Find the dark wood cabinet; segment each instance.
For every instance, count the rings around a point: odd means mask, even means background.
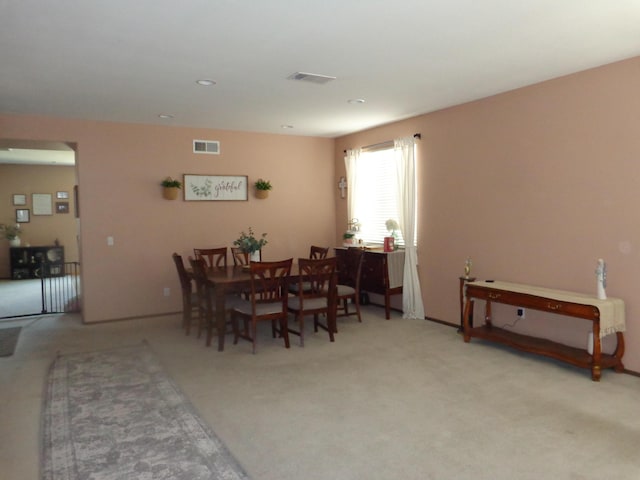
[[[364,255],[361,276],[360,290],[364,292],[376,293],[384,296],[384,303],[386,319],[390,319],[390,299],[392,295],[402,294],[402,288],[404,261],[404,251],[387,252],[372,250],[366,250]],[[335,248],[336,256],[344,255],[346,248]]]
[[[59,277],[64,276],[64,247],[60,246],[40,246],[36,247],[10,247],[10,256],[11,278],[15,280],[39,278],[43,276]]]

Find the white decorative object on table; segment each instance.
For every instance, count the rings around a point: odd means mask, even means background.
[[[597,267],[595,271],[597,280],[597,299],[607,299],[606,293],[605,288],[606,290],[606,275],[607,277],[606,269],[606,265],[603,259],[598,259],[598,263]]]

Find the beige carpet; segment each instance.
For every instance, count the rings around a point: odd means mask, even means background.
[[[404,321],[396,314],[386,322],[382,308],[366,307],[363,324],[342,320],[335,343],[329,343],[326,333],[307,333],[304,349],[293,342],[290,351],[283,348],[281,340],[271,340],[267,324],[260,338],[258,355],[252,355],[249,342],[228,346],[224,353],[203,346],[204,341],[182,335],[179,316],[82,326],[74,316],[42,317],[25,326],[15,355],[0,362],[0,402],[0,424],[11,441],[0,442],[0,469],[7,478],[37,478],[39,418],[45,374],[55,354],[104,348],[147,340],[166,370],[254,480],[399,479],[539,480],[544,479],[590,480],[603,479],[632,480],[640,479],[640,417],[638,413],[640,378],[605,370],[600,383],[592,382],[588,371],[476,341],[465,345],[455,329],[425,321]]]
[[[41,282],[38,278],[28,280],[0,280],[0,318],[15,316],[39,314],[42,312],[42,305]]]

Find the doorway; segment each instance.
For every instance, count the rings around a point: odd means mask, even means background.
[[[3,235],[0,239],[0,319],[79,310],[79,220],[76,207],[77,178],[75,145],[64,142],[35,141],[0,139],[0,191],[8,192],[0,201],[0,224],[20,225],[20,245],[11,247]],[[65,252],[57,256],[60,263],[53,272],[41,267],[40,263],[47,258],[47,252]]]

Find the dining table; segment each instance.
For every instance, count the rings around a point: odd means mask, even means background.
[[[212,289],[215,301],[215,322],[217,327],[218,339],[218,351],[224,351],[226,324],[226,299],[228,294],[239,293],[251,289],[251,274],[248,266],[234,265],[230,265],[225,267],[215,267],[207,269],[207,278],[209,285]],[[300,276],[298,262],[294,262],[291,273],[287,278],[287,282],[297,282]],[[213,330],[210,325],[207,329],[206,345],[210,347],[213,339]],[[334,322],[336,318],[331,318]],[[285,284],[284,289],[288,288]]]

